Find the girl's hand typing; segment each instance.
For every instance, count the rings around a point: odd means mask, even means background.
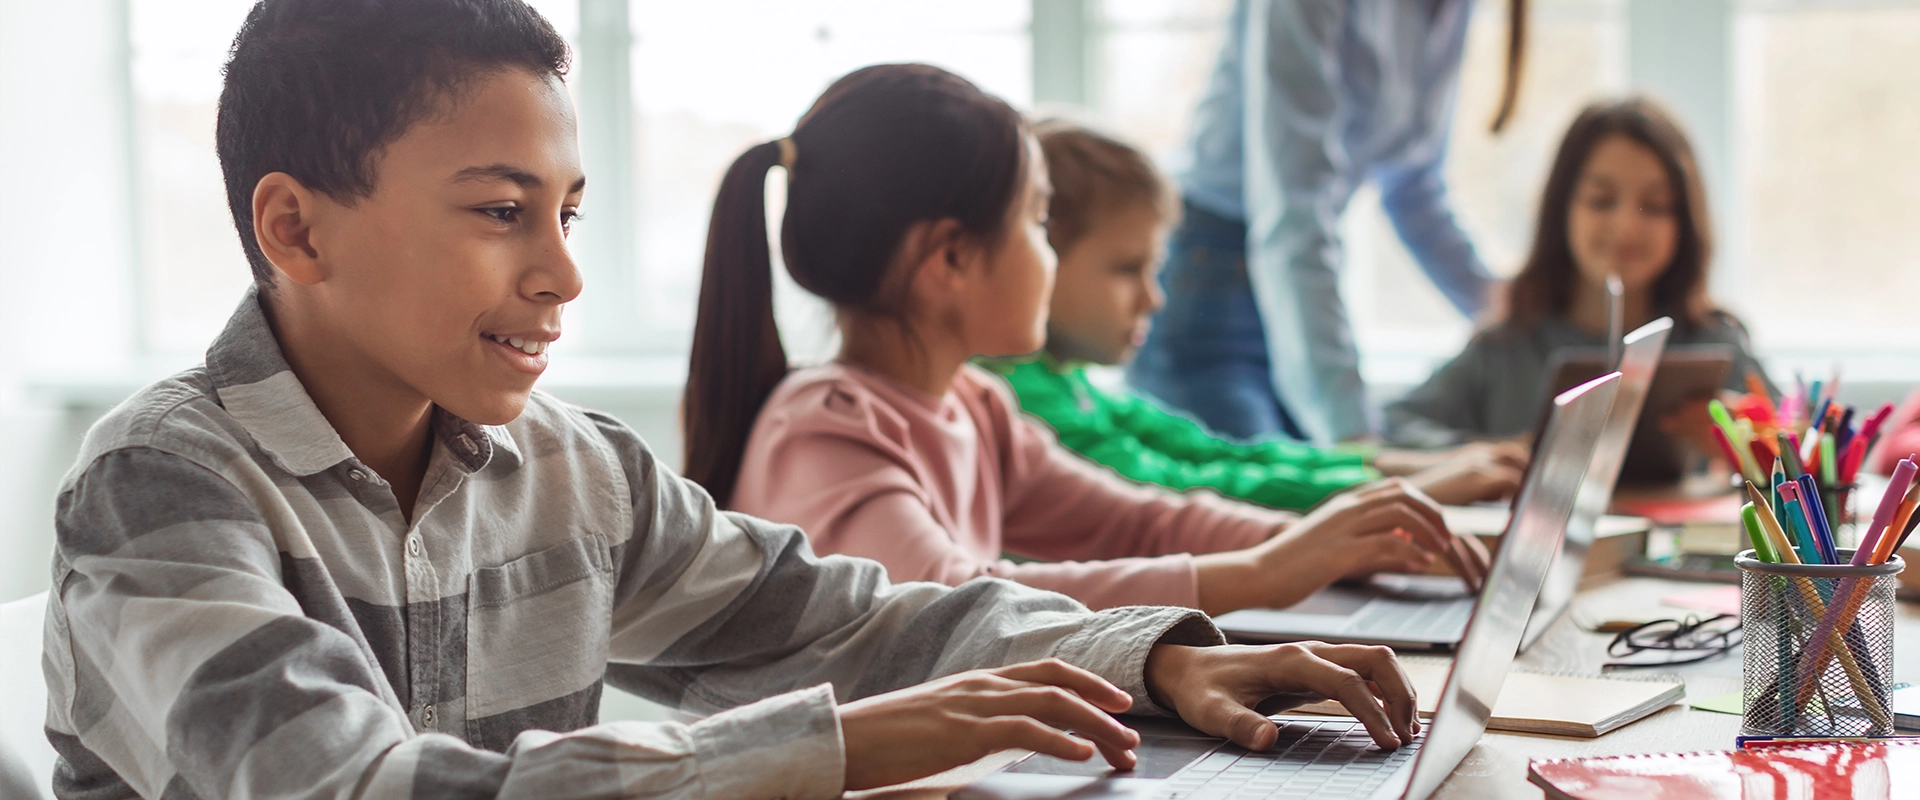
[[[1490,559],[1484,547],[1471,537],[1454,536],[1447,530],[1438,504],[1404,479],[1390,479],[1331,497],[1273,538],[1247,550],[1196,556],[1201,610],[1214,614],[1250,607],[1281,608],[1290,606],[1337,579],[1386,571],[1420,573],[1432,565],[1434,558],[1444,558],[1475,592],[1484,580]]]

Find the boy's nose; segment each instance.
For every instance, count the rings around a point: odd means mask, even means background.
[[[566,303],[576,299],[583,290],[585,280],[564,241],[540,261],[527,275],[525,289],[527,295],[543,302]]]
[[[1143,284],[1145,289],[1146,309],[1148,313],[1156,313],[1166,304],[1166,295],[1155,276],[1150,274],[1144,277]]]

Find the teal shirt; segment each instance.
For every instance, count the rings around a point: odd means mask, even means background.
[[[1337,490],[1381,477],[1370,465],[1371,449],[1348,447],[1320,448],[1288,441],[1236,442],[1216,436],[1192,420],[1170,412],[1135,394],[1107,392],[1093,385],[1082,368],[1042,359],[984,361],[981,365],[1007,378],[1023,410],[1054,428],[1062,445],[1133,480],[1179,489],[1210,488],[1224,495],[1282,509],[1306,510]]]

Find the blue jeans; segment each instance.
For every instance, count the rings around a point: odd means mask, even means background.
[[[1159,278],[1168,301],[1155,319],[1148,339],[1126,371],[1131,385],[1168,406],[1185,411],[1216,432],[1244,439],[1283,435],[1296,439],[1304,438],[1274,389],[1265,335],[1246,271],[1246,225],[1187,204],[1183,221],[1169,240],[1167,261]]]

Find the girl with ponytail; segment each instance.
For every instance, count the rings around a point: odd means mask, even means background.
[[[1476,586],[1487,561],[1476,542],[1449,535],[1433,502],[1401,481],[1338,495],[1302,518],[1206,495],[1183,495],[1127,482],[1061,449],[1046,429],[1021,416],[1006,386],[968,360],[1033,352],[1043,345],[1054,263],[1045,230],[1050,187],[1037,145],[1017,111],[956,75],[925,65],[884,65],[858,70],[833,84],[784,139],[755,146],[737,158],[722,183],[712,217],[684,411],[687,473],[723,507],[802,527],[819,551],[879,559],[896,580],[932,580],[954,585],[986,575],[1066,593],[1095,608],[1142,604],[1195,606],[1210,612],[1289,605],[1339,577],[1382,571],[1423,571],[1439,556]],[[787,201],[779,235],[783,262],[797,284],[833,305],[843,345],[832,363],[790,370],[775,324],[764,189],[766,173],[778,165],[787,171]],[[1034,560],[1023,564],[1001,558],[1004,551]]]

